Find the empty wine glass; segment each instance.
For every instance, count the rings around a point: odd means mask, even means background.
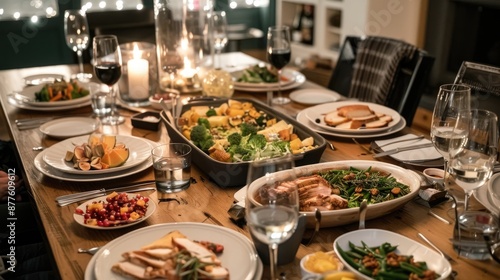
[[[88,80],[92,78],[92,74],[84,72],[83,61],[83,51],[87,49],[89,45],[89,29],[85,11],[81,10],[66,10],[64,16],[64,29],[66,40],[68,47],[72,49],[77,54],[79,66],[79,72],[73,77],[82,81]]]
[[[444,160],[444,185],[447,189],[448,165],[450,157],[451,144],[460,145],[460,141],[451,141],[455,137],[464,140],[462,135],[454,135],[454,129],[458,116],[461,111],[470,111],[470,102],[471,90],[468,86],[455,84],[441,85],[438,93],[431,121],[431,132],[430,130],[431,139],[435,147],[441,154]]]
[[[282,70],[289,62],[291,58],[290,33],[288,26],[272,26],[274,27],[269,27],[267,35],[267,59],[270,64],[277,70],[278,74],[278,97],[272,99],[272,103],[277,104],[286,104],[290,102],[289,98],[281,96],[281,82]]]
[[[111,106],[110,115],[104,117],[101,121],[104,124],[116,125],[124,122],[124,118],[117,113],[116,108],[116,102],[117,94],[115,90],[115,85],[121,76],[122,58],[120,49],[117,37],[113,35],[99,35],[94,37],[93,42],[93,57],[94,61],[93,65],[96,77],[103,83],[107,85],[109,91],[102,96],[106,100],[111,100],[111,104],[108,105]],[[107,99],[105,98],[105,94],[109,95]]]
[[[246,215],[249,228],[253,236],[263,243],[268,244],[271,279],[276,279],[278,249],[278,245],[291,237],[297,227],[299,208],[299,203],[293,159],[290,155],[283,157],[254,161],[250,163],[247,180],[246,209]]]
[[[226,15],[225,11],[214,11],[211,16],[211,22],[210,20],[211,25],[213,40],[213,46],[215,50],[216,54],[216,58],[217,64],[215,68],[222,68],[220,57],[221,52],[228,43],[227,32],[227,24]]]

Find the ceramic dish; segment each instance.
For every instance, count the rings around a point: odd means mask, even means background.
[[[84,219],[83,215],[74,213],[73,216],[75,221],[79,224],[85,227],[94,229],[103,230],[107,230],[120,229],[126,227],[132,226],[142,222],[149,218],[155,211],[157,206],[153,199],[149,199],[147,208],[146,212],[144,216],[132,222],[116,226],[108,227],[99,226],[95,225],[91,225],[84,223]],[[89,200],[81,204],[76,208],[82,210],[84,214],[86,211],[86,206],[95,202],[102,201],[106,201],[107,194],[103,196],[99,197]],[[134,198],[137,194],[127,193],[128,199]]]
[[[402,130],[406,127],[406,120],[403,118],[400,119],[400,122],[391,128],[381,132],[375,132],[362,134],[344,133],[339,133],[326,130],[316,126],[314,123],[309,120],[303,110],[297,114],[296,118],[298,122],[303,124],[307,126],[312,130],[319,134],[338,137],[349,138],[355,137],[356,138],[372,138],[386,136],[393,134]]]
[[[393,232],[379,229],[365,229],[361,230],[356,230],[342,235],[335,239],[333,246],[337,255],[347,268],[356,274],[361,279],[373,279],[361,273],[356,269],[349,265],[341,256],[337,247],[338,245],[344,251],[350,251],[349,242],[361,245],[363,241],[370,247],[380,246],[382,244],[386,242],[398,247],[396,253],[404,255],[410,255],[414,257],[415,261],[425,261],[430,269],[433,270],[441,276],[437,279],[446,279],[452,271],[452,268],[450,264],[445,258],[435,251],[409,238]]]
[[[60,171],[52,167],[46,163],[43,159],[47,150],[44,150],[37,155],[34,160],[34,164],[36,169],[46,176],[50,177],[54,179],[65,181],[80,182],[84,181],[87,182],[98,182],[107,180],[111,180],[121,178],[135,174],[145,170],[152,166],[152,161],[153,160],[149,159],[138,165],[129,169],[117,172],[101,174],[96,174],[92,176],[75,174],[68,173]],[[154,144],[150,144],[152,148]]]
[[[73,105],[82,103],[90,101],[90,94],[86,95],[86,96],[74,99],[52,102],[41,102],[35,101],[35,93],[40,91],[46,85],[42,84],[39,85],[26,87],[21,91],[13,94],[17,98],[25,104],[32,106],[49,107],[59,107]],[[90,84],[88,83],[78,82],[80,86],[84,89],[88,89]]]
[[[96,261],[96,255],[101,255],[104,249],[102,247],[90,260],[85,270],[84,279],[85,280],[97,280],[97,279],[94,273]],[[257,266],[255,274],[253,279],[251,280],[261,280],[261,279],[263,272],[263,264],[262,262],[259,258],[257,261]]]
[[[192,162],[205,171],[208,176],[220,187],[224,188],[231,187],[240,187],[245,185],[248,167],[249,162],[224,162],[216,160],[211,157],[196,146],[182,134],[181,130],[176,124],[172,125],[165,111],[161,111],[161,117],[167,129],[168,134],[172,142],[181,143],[185,143],[191,146],[192,150]],[[252,103],[257,110],[265,112],[270,116],[274,116],[279,120],[283,120],[293,126],[294,132],[298,135],[300,139],[304,139],[308,137],[312,137],[316,147],[303,153],[296,155],[295,165],[298,166],[320,162],[319,161],[326,147],[326,140],[303,124],[298,122],[289,116],[275,110],[255,99],[231,98],[233,100]],[[222,103],[227,103],[228,99],[218,99],[213,101],[202,101],[185,104],[182,108],[180,115],[186,111],[190,110],[192,106],[200,106],[219,107]]]
[[[50,112],[68,110],[75,109],[91,105],[91,101],[90,99],[86,101],[81,102],[74,104],[59,106],[50,107],[38,106],[33,106],[25,103],[14,94],[9,94],[8,97],[8,103],[17,108],[35,111],[39,111]]]
[[[64,160],[67,151],[73,151],[75,146],[87,142],[89,138],[88,136],[80,136],[67,139],[56,144],[45,150],[46,152],[43,160],[52,167],[60,171],[72,174],[92,176],[96,174],[101,174],[112,173],[125,170],[136,166],[150,158],[151,146],[144,139],[136,137],[130,136],[117,135],[116,138],[117,143],[123,143],[129,150],[129,157],[123,165],[116,167],[106,169],[85,171],[74,168],[72,163]]]
[[[340,101],[338,102],[328,103],[315,106],[303,110],[309,121],[324,130],[340,133],[361,134],[370,134],[385,131],[392,128],[398,124],[402,117],[394,110],[390,108],[380,105],[374,103],[354,101]],[[363,129],[344,129],[331,126],[327,125],[324,120],[324,115],[337,110],[337,108],[344,106],[348,106],[351,105],[365,105],[369,107],[373,112],[391,116],[393,120],[387,124],[387,126],[379,128]]]
[[[253,245],[247,237],[233,230],[218,226],[200,223],[171,223],[167,224],[161,224],[145,227],[128,233],[117,238],[102,247],[99,253],[95,255],[96,259],[94,270],[95,275],[98,280],[125,279],[130,279],[112,272],[111,267],[116,263],[122,260],[122,253],[136,249],[162,237],[171,231],[177,230],[192,240],[209,241],[220,244],[224,246],[224,251],[219,257],[223,266],[229,270],[232,279],[251,280],[255,278],[258,266],[258,257]]]
[[[440,159],[443,157],[432,145],[429,147],[405,151],[389,155],[392,158],[401,162],[409,162],[428,161]],[[381,140],[375,141],[374,147],[382,146],[383,147],[376,150],[381,151],[389,151],[397,148],[404,147],[409,147],[417,145],[426,144],[432,144],[431,140],[425,139],[420,139],[413,141],[408,141],[400,142],[392,144],[387,144],[397,140],[410,139],[417,136],[413,134],[408,134],[403,136],[391,139],[385,140]]]
[[[99,120],[90,118],[78,117],[72,117],[68,118],[63,118],[50,121],[40,126],[40,131],[46,135],[56,138],[65,138],[72,137],[89,134],[93,132],[98,129],[100,124]]]
[[[39,85],[47,83],[52,83],[58,80],[62,80],[64,79],[64,75],[56,74],[35,74],[37,75],[33,75],[27,76],[23,78],[25,82],[26,85],[29,86]]]
[[[254,83],[242,82],[238,82],[238,80],[243,74],[245,70],[238,70],[240,71],[235,71],[230,73],[233,78],[234,82],[234,86],[245,88],[243,87],[256,88],[263,88],[267,89],[269,88],[276,87],[276,89],[279,85],[277,82],[273,83]],[[281,87],[283,87],[291,84],[294,83],[297,76],[297,71],[288,69],[283,69],[282,74]]]
[[[315,105],[320,104],[337,101],[343,98],[340,94],[334,91],[323,89],[317,88],[319,89],[304,89],[293,91],[289,96],[291,100],[297,103],[308,105]]]
[[[498,210],[499,208],[500,210],[500,178],[498,173],[491,177],[487,184],[489,195],[490,193],[491,200]]]
[[[294,79],[293,83],[290,83],[281,87],[281,90],[289,90],[300,86],[305,83],[306,79],[306,78],[302,73],[293,70],[291,73],[294,75]],[[268,86],[264,87],[262,86],[258,87],[246,86],[239,86],[235,84],[234,87],[235,90],[251,92],[262,92],[277,91],[279,87],[275,86]]]
[[[372,168],[372,170],[379,170],[389,174],[394,177],[397,181],[405,184],[409,186],[411,190],[409,194],[395,199],[375,204],[368,204],[366,218],[367,220],[379,217],[388,214],[401,207],[418,195],[421,183],[420,179],[415,173],[411,172],[407,169],[391,164],[382,162],[358,160],[351,160],[349,161],[340,161],[320,163],[297,167],[295,169],[297,172],[298,176],[305,176],[313,173],[319,170],[330,169],[345,169],[352,167],[362,169]],[[320,227],[332,227],[357,222],[359,218],[359,207],[345,209],[321,211],[322,217]],[[307,216],[307,227],[314,227],[315,223],[314,216],[314,212],[310,212],[300,211]],[[258,188],[260,179],[258,179],[249,186],[252,193]]]

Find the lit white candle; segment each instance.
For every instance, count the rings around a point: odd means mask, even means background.
[[[189,59],[186,57],[184,57],[184,68],[181,73],[181,75],[185,78],[191,78],[196,74],[196,70],[191,67],[191,63]]]
[[[130,98],[140,100],[149,98],[149,64],[147,60],[141,58],[141,53],[138,48],[138,46],[134,43],[133,58],[127,62],[128,76],[128,82],[129,96]]]

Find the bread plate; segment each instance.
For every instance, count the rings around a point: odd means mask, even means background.
[[[375,103],[354,101],[338,101],[340,102],[335,102],[323,104],[311,107],[304,110],[306,117],[318,127],[322,128],[322,129],[338,133],[361,134],[370,134],[385,131],[394,127],[400,122],[401,118],[399,113],[392,109]],[[346,106],[361,106],[367,106],[376,114],[382,114],[385,116],[390,116],[392,120],[384,125],[380,127],[366,128],[366,126],[356,129],[336,127],[328,125],[325,121],[325,116],[330,113],[337,111],[338,108]]]
[[[344,170],[350,167],[361,169],[365,169],[370,168],[388,173],[398,181],[409,186],[412,191],[408,194],[392,200],[367,205],[366,220],[377,218],[390,213],[403,206],[417,195],[421,184],[420,177],[410,170],[392,164],[376,161],[353,160],[343,161],[328,162],[296,167],[297,176],[306,176],[321,170],[335,169]],[[332,227],[357,222],[359,218],[359,207],[334,210],[327,210],[321,211],[322,217],[320,227]],[[307,216],[307,227],[311,228],[315,226],[314,211],[308,212],[300,211]],[[259,179],[248,186],[251,189],[249,193],[253,193],[259,188]]]
[[[247,171],[249,162],[223,162],[214,159],[195,145],[183,135],[176,124],[172,124],[164,111],[162,111],[161,116],[170,138],[172,142],[189,144],[192,148],[192,162],[200,167],[218,186],[223,188],[232,187],[240,187],[246,184]],[[316,147],[303,153],[295,155],[295,162],[296,166],[318,163],[326,147],[326,140],[320,135],[301,123],[298,122],[289,116],[275,110],[263,103],[255,99],[235,98],[230,98],[233,100],[252,103],[257,110],[265,112],[270,116],[274,116],[279,120],[283,120],[294,127],[294,132],[302,139],[310,136],[313,138]],[[208,101],[200,101],[189,103],[183,106],[181,114],[191,109],[192,106],[200,106],[219,107],[222,103],[226,103],[229,99],[219,99]]]
[[[345,266],[347,268],[353,272],[358,276],[358,279],[374,279],[363,274],[353,267],[342,258],[338,248],[339,247],[344,251],[350,251],[349,242],[351,242],[356,245],[361,245],[363,241],[368,247],[375,247],[387,242],[394,246],[397,246],[396,253],[402,255],[413,256],[414,260],[418,262],[425,261],[429,268],[441,276],[437,279],[448,279],[448,278],[452,271],[452,267],[448,261],[436,251],[425,246],[420,243],[402,235],[390,231],[378,229],[363,229],[349,232],[336,238],[333,245],[335,252]]]

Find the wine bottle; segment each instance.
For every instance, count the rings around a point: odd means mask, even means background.
[[[312,5],[307,5],[307,4],[303,6],[303,13],[301,21],[301,31],[302,43],[311,45],[313,44],[314,34],[314,6]]]

